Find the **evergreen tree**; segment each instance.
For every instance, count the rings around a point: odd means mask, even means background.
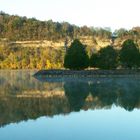
[[[90,66],[92,67],[96,67],[102,69],[116,69],[118,65],[118,54],[116,50],[111,46],[107,46],[106,48],[102,48],[97,54],[93,54],[90,59]]]
[[[78,39],[74,40],[70,47],[70,49],[69,47],[65,56],[64,63],[64,67],[67,68],[74,70],[79,70],[87,68],[89,65],[89,58],[86,51],[85,46],[84,46]]]
[[[93,53],[90,58],[90,62],[89,60],[90,64],[90,67],[96,67],[97,69],[98,65],[99,57],[98,53]]]
[[[134,41],[130,39],[127,40],[123,43],[122,48],[120,51],[120,61],[123,68],[130,68],[130,69],[139,67],[140,63],[140,55],[138,47],[138,45],[134,43]]]

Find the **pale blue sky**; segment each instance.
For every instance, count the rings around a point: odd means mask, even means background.
[[[140,26],[140,0],[0,0],[0,10],[10,14],[17,14],[23,16],[31,17],[35,17],[38,19],[43,20],[47,20],[51,19],[55,21],[60,21],[58,22],[65,21],[70,22],[70,23],[82,26],[83,25],[99,27],[111,27],[112,29],[124,27],[125,28],[130,28],[134,26]]]

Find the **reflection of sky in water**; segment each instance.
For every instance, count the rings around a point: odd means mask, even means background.
[[[47,140],[45,139],[52,140],[85,140],[89,139],[96,140],[104,140],[102,139],[111,140],[139,140],[140,135],[139,131],[140,121],[139,116],[140,118],[140,113],[137,109],[132,112],[128,112],[123,109],[119,108],[114,108],[110,110],[105,110],[83,111],[76,113],[71,113],[71,114],[67,116],[63,116],[59,115],[52,118],[42,117],[34,121],[30,120],[26,122],[22,122],[18,124],[12,124],[0,129],[0,139],[3,140],[32,140],[30,139],[37,140]]]

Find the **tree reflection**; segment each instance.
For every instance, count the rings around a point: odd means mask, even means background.
[[[111,85],[105,82],[106,83],[102,82],[104,83],[100,82],[96,82],[94,83],[90,83],[90,91],[94,99],[96,97],[100,103],[101,106],[108,106],[116,103],[117,95],[118,91],[117,90],[116,85]]]
[[[133,111],[135,108],[139,108],[140,106],[140,89],[139,84],[140,86],[139,81],[137,84],[134,80],[133,82],[128,82],[126,86],[126,84],[121,86],[119,90],[119,94],[117,98],[118,98],[118,105],[129,111]]]
[[[42,116],[52,117],[59,114],[64,115],[68,114],[75,111],[78,112],[81,110],[86,109],[86,110],[90,109],[94,110],[95,109],[110,108],[113,106],[118,106],[123,108],[128,111],[133,111],[135,108],[140,109],[140,82],[139,78],[93,78],[85,79],[79,80],[81,79],[75,80],[77,79],[66,80],[54,82],[54,78],[52,82],[41,82],[37,80],[32,78],[30,74],[25,72],[21,73],[21,72],[8,73],[4,72],[4,74],[0,71],[0,126],[4,126],[7,124],[14,122],[19,122],[25,120],[32,119],[36,119]]]
[[[118,106],[122,107],[128,111],[132,111],[135,108],[139,108],[140,100],[140,86],[139,88],[140,83],[138,79],[137,80],[131,79],[125,79],[125,78],[120,79],[122,78],[118,79],[111,79],[103,81],[91,83],[90,85],[90,89],[91,93],[94,98],[97,97],[100,102],[101,104],[102,102],[102,106],[113,105],[114,103],[117,107]]]
[[[89,94],[89,84],[84,82],[79,82],[75,81],[75,82],[73,81],[71,82],[65,82],[64,86],[65,94],[68,99],[70,107],[70,110],[73,111],[73,110],[76,111],[80,111],[80,109],[84,106],[85,100]]]

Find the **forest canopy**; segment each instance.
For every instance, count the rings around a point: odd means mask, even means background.
[[[75,25],[70,24],[67,22],[58,23],[60,22],[54,22],[51,20],[45,21],[41,21],[34,18],[21,17],[21,16],[14,15],[10,15],[3,12],[0,12],[0,38],[6,38],[10,40],[53,40],[58,40],[63,39],[67,36],[73,39],[73,38],[77,38],[79,36],[90,36],[94,35],[95,36],[99,36],[103,38],[109,38],[111,34],[111,31],[106,29],[100,28],[96,28],[90,27],[90,28],[86,26],[79,27]]]

